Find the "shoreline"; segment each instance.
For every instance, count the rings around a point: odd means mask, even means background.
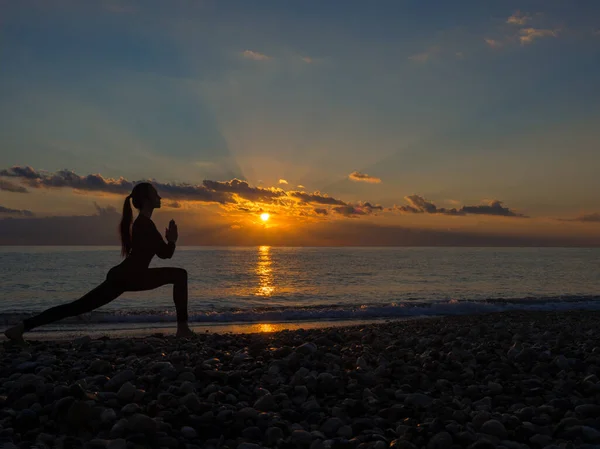
[[[120,449],[148,447],[258,449],[262,447],[322,449],[447,448],[592,448],[600,444],[600,312],[580,311],[551,312],[523,311],[417,319],[261,333],[204,333],[186,341],[163,335],[129,338],[79,338],[68,341],[31,340],[25,349],[3,342],[0,369],[0,443],[46,447],[74,447]]]

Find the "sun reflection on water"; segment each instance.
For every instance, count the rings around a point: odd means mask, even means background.
[[[256,294],[258,296],[270,297],[274,293],[275,289],[273,284],[272,263],[270,251],[270,246],[260,246],[258,249],[258,259],[256,268],[256,272],[258,279],[258,288]]]

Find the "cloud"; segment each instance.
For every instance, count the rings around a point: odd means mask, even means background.
[[[28,193],[28,190],[24,187],[10,182],[2,179],[0,179],[0,190],[6,191],[14,193]]]
[[[488,46],[492,48],[501,48],[503,45],[500,41],[493,39],[486,38],[485,41]]]
[[[376,177],[370,176],[371,175],[361,173],[357,171],[355,171],[348,176],[350,180],[358,182],[377,183],[381,183],[381,179]]]
[[[118,214],[117,213],[117,211],[115,207],[110,205],[106,207],[102,207],[95,202],[93,203],[97,212],[97,215],[101,216]]]
[[[440,49],[439,47],[434,47],[424,52],[413,55],[408,58],[409,59],[413,61],[423,63],[427,62],[430,58],[439,53]]]
[[[520,12],[522,11],[517,10],[516,12],[507,19],[506,23],[513,25],[520,25],[520,26],[524,25],[531,20],[531,17],[523,13]]]
[[[321,215],[328,215],[328,210],[323,208],[315,208],[314,211],[316,214]]]
[[[297,188],[302,189],[306,188],[305,187],[304,185],[297,185]]]
[[[287,185],[288,183],[288,181],[284,179],[279,179],[278,183],[281,184]]]
[[[312,193],[293,191],[288,193],[289,196],[299,199],[306,203],[314,203],[326,205],[338,205],[345,206],[346,204],[344,201],[330,197],[317,191],[318,192]]]
[[[166,207],[171,208],[177,209],[182,207],[182,205],[181,203],[177,201],[173,201],[166,204]]]
[[[493,200],[487,205],[464,206],[459,209],[454,208],[448,209],[449,208],[438,207],[433,203],[417,195],[406,196],[405,199],[409,204],[404,206],[395,206],[393,209],[405,213],[415,213],[438,214],[461,216],[470,214],[481,215],[489,215],[511,217],[524,217],[524,215],[515,212],[503,206],[501,201]]]
[[[6,214],[30,217],[34,216],[33,212],[26,210],[13,209],[2,206],[0,206],[0,214]]]
[[[533,43],[532,42],[536,39],[547,37],[557,37],[559,33],[555,30],[547,29],[524,28],[519,31],[519,39],[522,45]]]
[[[314,62],[312,58],[308,57],[302,57],[302,59],[305,63],[310,64]]]
[[[271,59],[271,57],[261,53],[250,50],[244,50],[246,51],[242,52],[242,56],[247,59],[249,59],[257,61],[265,61]]]
[[[569,219],[564,219],[561,221],[572,221],[576,222],[593,223],[600,223],[600,213],[591,213],[593,214],[588,214],[580,216],[575,218]]]
[[[333,211],[338,214],[343,215],[347,217],[354,217],[364,215],[370,215],[377,211],[383,211],[383,207],[379,205],[373,205],[367,202],[365,203],[359,203],[355,205],[347,204],[343,206],[338,206],[333,208]]]

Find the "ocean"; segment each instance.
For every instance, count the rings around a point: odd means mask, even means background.
[[[329,324],[516,310],[568,310],[577,309],[600,310],[600,248],[288,248],[262,247],[179,247],[171,260],[154,259],[151,266],[178,266],[188,270],[190,320],[197,328],[212,329],[266,331]],[[0,323],[5,326],[46,308],[76,299],[103,281],[107,271],[121,260],[118,247],[0,247]],[[105,333],[144,329],[155,331],[175,328],[175,317],[170,285],[153,291],[128,293],[98,310],[77,318],[71,318],[35,331],[41,333]]]

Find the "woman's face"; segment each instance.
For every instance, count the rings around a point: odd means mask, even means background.
[[[161,206],[161,198],[155,188],[152,188],[150,192],[150,196],[149,200],[151,203],[153,208],[160,208]]]

